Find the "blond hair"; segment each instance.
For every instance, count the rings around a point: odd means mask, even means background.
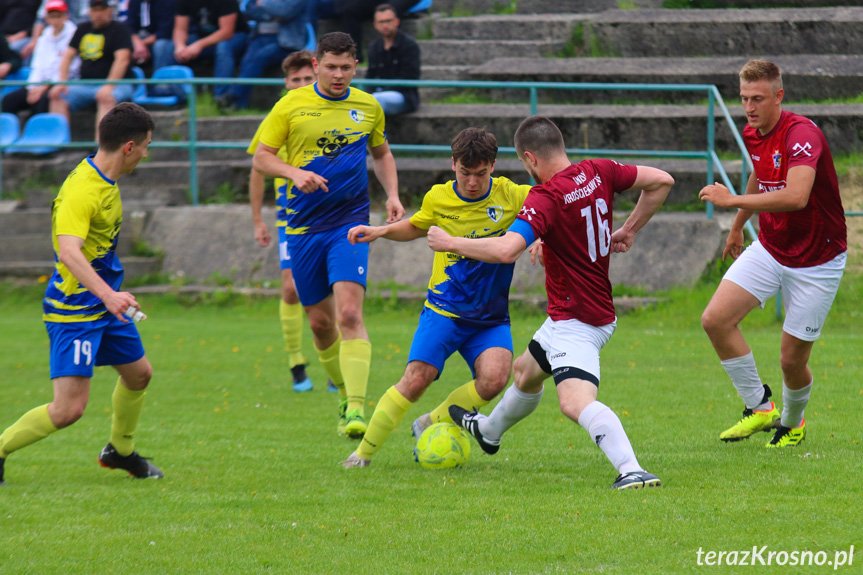
[[[752,59],[745,64],[739,73],[740,83],[750,83],[764,80],[768,82],[772,85],[774,93],[783,88],[782,76],[780,68],[772,62],[761,59]]]

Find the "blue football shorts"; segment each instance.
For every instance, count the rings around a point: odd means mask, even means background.
[[[278,238],[279,260],[281,270],[288,270],[292,269],[292,262],[290,252],[288,249],[287,235],[285,233],[285,227],[277,224]]]
[[[50,342],[50,375],[51,379],[68,376],[92,377],[95,366],[128,364],[140,360],[145,354],[139,333],[134,322],[122,323],[109,313],[96,321],[63,323],[45,322]]]
[[[369,244],[363,243],[351,245],[347,238],[347,231],[360,224],[355,222],[346,224],[325,232],[296,235],[287,235],[288,247],[291,255],[294,281],[301,303],[305,306],[313,305],[320,302],[332,293],[332,284],[341,281],[349,281],[359,284],[365,288],[367,284],[367,276]]]
[[[428,307],[424,307],[412,343],[408,361],[422,361],[437,368],[438,374],[435,380],[439,379],[446,361],[455,351],[459,352],[468,365],[474,378],[476,377],[474,366],[475,361],[485,350],[495,347],[504,348],[512,352],[513,348],[510,324],[487,326],[470,325],[439,314]]]

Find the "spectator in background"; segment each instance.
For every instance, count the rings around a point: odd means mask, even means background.
[[[316,4],[315,0],[250,0],[245,6],[243,15],[257,23],[254,35],[249,43],[241,60],[238,78],[259,78],[271,67],[280,63],[289,55],[304,48],[309,41],[307,26],[312,20]],[[247,108],[252,87],[248,85],[229,85],[216,101],[220,108]]]
[[[393,6],[389,4],[382,4],[377,7],[374,17],[374,27],[382,36],[368,45],[368,69],[366,75],[366,79],[385,79],[389,80],[402,79],[418,80],[420,76],[420,51],[416,41],[399,30],[400,21]],[[387,116],[414,112],[419,106],[419,96],[417,87],[375,87],[367,84],[366,89],[378,100]]]
[[[34,51],[38,40],[48,26],[47,19],[47,5],[54,0],[42,0],[35,19],[29,41],[21,50],[21,54],[22,58],[30,58]],[[68,8],[69,21],[76,25],[88,21],[89,3],[85,0],[64,0]]]
[[[48,27],[39,38],[32,58],[31,69],[28,79],[33,84],[23,86],[8,94],[2,99],[2,112],[17,113],[29,109],[36,113],[47,113],[49,108],[49,84],[35,84],[39,82],[58,81],[61,61],[77,28],[69,19],[68,6],[64,0],[49,0],[46,4]],[[69,78],[79,78],[80,60],[75,58],[70,67]]]
[[[0,26],[6,41],[11,49],[18,53],[30,42],[30,35],[40,4],[40,0],[0,0]]]
[[[5,37],[0,36],[0,80],[5,78],[12,72],[18,70],[21,66],[21,59],[18,53],[11,49],[7,43]]]
[[[376,8],[380,2],[379,0],[333,0],[324,2],[322,4],[331,4],[333,13],[340,22],[340,30],[351,35],[358,47],[357,57],[358,61],[363,61],[364,57],[362,50],[363,42],[363,23],[373,19]],[[399,17],[404,16],[410,8],[416,4],[419,0],[390,0],[391,5]]]
[[[134,65],[142,65],[151,61],[153,47],[158,40],[171,41],[173,31],[176,0],[130,0],[127,23],[132,33],[133,48],[132,61]]]
[[[132,84],[112,84],[111,80],[134,79],[130,66],[132,47],[131,33],[126,25],[113,20],[113,0],[90,0],[89,21],[79,26],[61,60],[58,81],[69,80],[72,62],[77,55],[81,58],[80,79],[106,79],[105,85],[54,85],[49,92],[50,103],[49,108],[52,113],[59,113],[69,117],[70,112],[84,108],[95,102],[97,106],[96,127],[105,114],[118,103],[132,100],[134,88]]]
[[[235,46],[244,44],[248,29],[245,20],[240,14],[237,0],[177,0],[171,41],[156,40],[153,52],[154,70],[170,65],[180,64],[190,66],[200,58],[214,59],[214,77],[234,77]],[[214,86],[214,94],[218,96],[225,92],[226,86]]]

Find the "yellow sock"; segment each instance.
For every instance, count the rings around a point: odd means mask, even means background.
[[[371,343],[363,339],[342,340],[340,352],[340,364],[348,399],[348,411],[356,409],[364,414],[364,409],[371,359]]]
[[[340,351],[342,340],[340,333],[337,338],[331,346],[325,349],[316,349],[322,366],[330,379],[338,389],[339,398],[344,399],[347,397],[344,381],[340,364]]]
[[[474,411],[488,404],[490,402],[481,398],[476,391],[475,380],[471,380],[453,391],[442,404],[441,404],[430,413],[432,423],[447,422],[452,422],[448,410],[449,405],[457,405],[467,410]]]
[[[303,310],[301,304],[290,304],[280,299],[279,313],[285,344],[285,348],[289,355],[289,362],[291,369],[297,365],[306,363],[306,359],[302,352],[302,326]]]
[[[112,398],[113,415],[110,441],[120,456],[129,456],[134,450],[134,438],[143,404],[145,390],[136,391],[130,390],[118,379]]]
[[[373,454],[378,451],[395,427],[402,419],[412,404],[393,387],[389,388],[379,401],[358,449],[357,454],[360,458],[370,459]]]
[[[38,441],[57,431],[57,427],[52,423],[48,412],[48,404],[33,409],[25,414],[15,423],[4,431],[0,438],[0,458],[5,458],[13,452]]]

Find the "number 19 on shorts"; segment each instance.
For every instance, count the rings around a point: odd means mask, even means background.
[[[90,341],[86,340],[79,340],[77,339],[73,341],[74,351],[74,365],[81,365],[82,355],[85,356],[85,365],[90,365],[92,361],[92,347]]]

